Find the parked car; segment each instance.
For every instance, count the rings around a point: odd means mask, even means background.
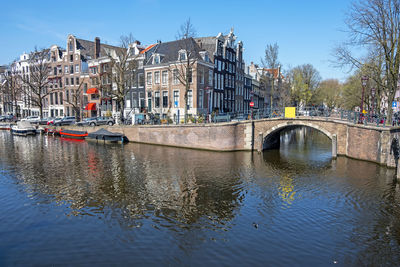
[[[0,116],[0,122],[11,122],[16,120],[16,119],[13,115],[9,114],[11,115],[4,115]]]
[[[39,125],[48,125],[49,120],[50,121],[52,121],[56,118],[48,117],[47,118],[43,118],[39,121]]]
[[[76,125],[79,126],[87,126],[91,125],[95,126],[96,124],[97,117],[92,117],[90,118],[86,118],[79,122],[76,122]],[[90,123],[94,123],[94,125],[92,124]]]
[[[57,121],[54,122],[54,125],[57,126],[61,126],[75,124],[76,122],[76,118],[73,116],[66,116],[68,117],[63,117],[61,120]]]
[[[20,119],[22,120],[20,121],[29,121],[31,123],[39,123],[40,119],[40,117],[36,116],[29,116],[25,118]]]
[[[54,118],[50,119],[48,122],[47,120],[47,125],[54,125],[62,119],[63,118]]]
[[[93,118],[87,118],[84,120],[84,124],[82,121],[82,126],[85,125],[94,126],[103,125],[107,125],[111,126],[115,124],[115,122],[114,118],[110,117],[95,117]]]

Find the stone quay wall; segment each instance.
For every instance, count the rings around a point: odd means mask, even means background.
[[[320,131],[327,135],[331,140],[336,149],[338,155],[342,155],[357,159],[374,162],[391,167],[395,166],[394,158],[390,151],[390,146],[394,137],[400,138],[400,127],[379,127],[360,125],[349,123],[344,121],[332,120],[322,118],[303,117],[292,119],[265,119],[253,121],[207,124],[165,125],[108,126],[86,127],[69,126],[57,127],[56,128],[66,128],[76,130],[83,130],[89,132],[94,132],[103,127],[109,131],[123,133],[132,142],[188,148],[201,149],[217,151],[230,151],[249,150],[262,148],[267,136],[286,127],[293,126],[306,126],[311,127]]]

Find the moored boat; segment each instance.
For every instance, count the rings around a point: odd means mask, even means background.
[[[30,122],[26,121],[20,121],[15,125],[11,126],[11,133],[15,135],[25,136],[30,135],[36,135],[36,128],[33,126],[32,126]]]
[[[105,129],[102,128],[95,132],[93,132],[88,134],[87,139],[88,140],[97,141],[97,142],[101,141],[105,143],[115,143],[119,142],[124,143],[130,141],[121,133],[117,133],[111,132]]]
[[[59,132],[60,135],[65,138],[78,139],[85,139],[86,136],[88,136],[88,133],[85,131],[66,130],[65,130],[61,129]]]
[[[0,130],[11,130],[11,124],[9,123],[1,123],[0,126]]]

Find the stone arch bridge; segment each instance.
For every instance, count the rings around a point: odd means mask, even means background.
[[[394,137],[400,135],[400,127],[381,127],[367,126],[329,118],[315,117],[297,117],[293,119],[279,118],[264,119],[249,121],[207,124],[165,125],[112,126],[107,129],[113,132],[120,132],[124,134],[133,142],[162,145],[218,151],[225,151],[262,150],[277,147],[279,143],[279,132],[288,127],[301,126],[311,127],[322,132],[332,140],[332,156],[342,155],[357,159],[370,161],[391,167],[395,166],[394,158],[390,151],[391,143]],[[100,127],[78,127],[77,129],[91,132],[96,131]]]
[[[302,126],[310,127],[319,131],[326,135],[332,142],[332,156],[342,155],[357,159],[365,160],[393,167],[395,164],[393,155],[391,155],[390,150],[391,141],[400,134],[400,127],[382,127],[368,126],[327,118],[299,117],[292,119],[281,118],[277,119],[264,119],[251,122],[246,126],[245,147],[248,149],[261,150],[279,147],[279,135],[281,131],[289,127]],[[251,133],[252,137],[248,134]]]

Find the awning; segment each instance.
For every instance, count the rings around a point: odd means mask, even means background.
[[[89,88],[86,93],[89,94],[98,94],[98,89],[96,88]]]
[[[96,110],[96,103],[88,103],[86,107],[85,106],[85,110]]]

